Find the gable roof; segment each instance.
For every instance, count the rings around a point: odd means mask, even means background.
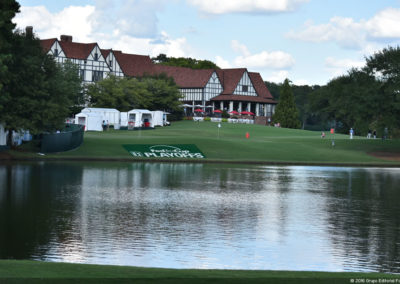
[[[146,74],[151,74],[153,71],[153,63],[149,56],[130,54],[123,53],[120,51],[113,51],[115,57],[118,62],[120,67],[125,75],[128,76],[137,77],[142,76]]]
[[[154,64],[154,73],[157,74],[165,73],[167,76],[172,77],[177,85],[182,88],[201,88],[205,87],[214,71],[213,69],[195,69],[187,68],[183,67],[169,66],[158,64]]]
[[[112,50],[113,49],[100,49],[101,52],[103,57],[105,58],[103,59],[106,59],[108,55],[109,55]]]
[[[59,41],[60,45],[64,52],[66,56],[66,57],[71,58],[84,60],[88,58],[91,52],[97,44],[98,43],[88,43],[88,44],[72,42],[63,41]]]
[[[217,70],[217,73],[220,79],[224,89],[222,93],[223,94],[233,94],[233,93],[237,86],[240,80],[243,76],[244,72],[248,71],[247,70],[246,68],[237,68],[235,69],[223,69]]]
[[[40,43],[42,47],[46,53],[50,50],[54,43],[55,42],[57,41],[57,38],[51,38],[53,39],[40,40]]]
[[[248,72],[250,79],[252,82],[256,92],[260,98],[261,97],[267,99],[274,99],[264,82],[260,74],[261,73],[253,72]]]
[[[241,79],[243,75],[248,70],[245,68],[240,68],[236,69],[224,69],[216,70],[219,76],[222,83],[224,89],[221,94],[211,99],[217,101],[245,101],[263,103],[267,103],[276,104],[276,102],[266,86],[260,74],[255,72],[248,72],[249,77],[253,85],[256,92],[257,96],[233,95],[233,93]]]

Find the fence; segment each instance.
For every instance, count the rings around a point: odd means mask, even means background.
[[[41,152],[44,153],[61,152],[71,150],[76,148],[80,146],[83,142],[84,128],[82,125],[72,124],[67,124],[63,130],[59,133],[47,133],[42,135],[41,148]]]

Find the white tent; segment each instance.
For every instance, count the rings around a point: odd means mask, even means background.
[[[120,122],[120,113],[117,109],[105,108],[86,108],[82,109],[81,113],[86,113],[84,114],[90,113],[94,113],[99,114],[102,116],[102,120],[108,121],[109,126],[110,125],[117,126],[115,125],[119,126]]]
[[[128,112],[128,127],[133,128],[150,127],[154,127],[153,115],[151,111],[144,109],[133,109]]]
[[[2,146],[6,145],[7,136],[5,130],[4,126],[1,123],[0,125],[0,146]]]
[[[154,126],[164,126],[169,124],[167,120],[166,112],[160,111],[152,111],[153,117],[153,122]]]
[[[121,112],[120,115],[120,126],[123,127],[127,127],[128,125],[128,112]]]
[[[102,124],[103,120],[104,120],[101,114],[97,113],[93,113],[87,112],[89,113],[82,113],[82,112],[76,115],[75,116],[75,124],[84,125],[84,130],[87,131],[103,131]]]

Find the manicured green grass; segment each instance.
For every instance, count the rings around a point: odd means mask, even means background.
[[[0,260],[0,283],[96,283],[381,283],[379,279],[388,279],[400,280],[400,275],[387,274],[381,273],[361,273],[305,272],[283,271],[239,270],[205,270],[183,269],[167,269],[113,266],[55,263],[32,261]],[[351,279],[355,279],[364,280],[364,282],[351,282]]]
[[[335,147],[331,146],[333,136],[328,132],[326,138],[322,139],[319,132],[278,128],[256,125],[233,124],[223,123],[218,137],[217,123],[205,122],[182,121],[173,123],[171,127],[159,127],[154,130],[128,131],[113,130],[106,132],[87,132],[82,146],[78,149],[63,153],[45,155],[46,157],[71,158],[100,158],[135,159],[121,145],[126,144],[195,144],[206,156],[207,160],[241,162],[262,162],[328,164],[332,163],[347,164],[373,165],[386,164],[400,164],[400,162],[388,161],[371,156],[367,152],[400,152],[400,140],[367,139],[363,136],[350,140],[348,135],[334,134]],[[36,154],[22,153],[27,156],[39,156]],[[246,132],[251,136],[246,140]],[[12,153],[16,155],[21,155],[21,153]]]

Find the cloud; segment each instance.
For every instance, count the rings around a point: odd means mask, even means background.
[[[381,11],[377,14],[366,23],[366,27],[368,31],[368,35],[373,38],[400,38],[400,9],[389,8]]]
[[[254,13],[259,14],[272,13],[287,12],[295,10],[300,4],[310,1],[308,0],[278,0],[280,1],[272,0],[187,0],[187,2],[198,8],[201,12],[209,14],[216,14],[239,13]]]
[[[41,38],[52,38],[57,37],[61,34],[70,34],[81,41],[87,42],[91,40],[91,35],[93,32],[93,24],[91,18],[95,10],[94,6],[86,5],[88,6],[70,6],[57,13],[51,14],[44,6],[28,7],[21,7],[21,11],[14,19],[15,24],[16,22],[18,28],[23,29],[27,26],[33,26],[36,33],[38,33]]]
[[[222,68],[248,68],[248,70],[262,73],[263,78],[269,81],[276,82],[281,82],[290,75],[288,70],[295,64],[295,61],[291,55],[282,51],[261,51],[260,53],[252,54],[248,47],[236,40],[231,40],[231,47],[238,55],[231,61],[229,61],[220,56],[216,56],[215,61],[218,66]]]
[[[243,44],[240,44],[237,40],[232,40],[231,45],[232,49],[236,52],[241,54],[234,59],[234,66],[241,67],[245,66],[249,68],[262,69],[283,69],[290,68],[294,65],[295,61],[291,55],[282,51],[273,51],[271,52],[265,51],[255,54],[251,54],[247,47]]]
[[[286,36],[293,39],[310,42],[335,42],[339,45],[346,48],[362,49],[371,41],[378,41],[383,39],[392,40],[396,40],[400,39],[400,9],[388,8],[381,11],[370,19],[357,21],[351,18],[339,17],[332,17],[328,23],[316,25],[312,22],[306,22],[302,30],[298,31],[290,31]]]
[[[157,12],[163,9],[166,2],[166,0],[96,0],[95,2],[96,10],[93,19],[96,23],[96,27],[101,30],[115,29],[118,28],[122,34],[129,35],[135,37],[140,37],[147,38],[156,36],[158,32],[158,23]]]
[[[282,71],[277,71],[267,76],[265,76],[264,80],[271,82],[278,83],[282,83],[285,79],[289,77],[289,72],[285,70],[280,70]]]
[[[58,37],[62,34],[72,35],[74,41],[86,43],[93,42],[98,42],[101,48],[112,48],[116,50],[121,50],[126,53],[147,54],[154,57],[160,53],[164,53],[170,56],[192,56],[192,49],[184,37],[180,38],[171,38],[167,33],[162,31],[154,34],[145,30],[136,37],[134,33],[126,31],[126,26],[114,23],[106,29],[101,29],[98,23],[101,19],[100,15],[114,5],[108,6],[110,0],[97,1],[97,6],[69,6],[56,13],[49,12],[44,6],[28,7],[21,7],[21,11],[14,20],[18,28],[23,29],[27,26],[33,26],[36,34],[42,39]],[[129,17],[121,17],[118,22],[124,21],[127,26],[129,22]],[[149,1],[150,8],[157,1]],[[149,36],[144,37],[145,33]]]
[[[216,64],[221,68],[230,68],[234,67],[229,63],[230,62],[224,59],[220,56],[216,56],[215,61]]]
[[[339,59],[331,57],[329,57],[325,59],[325,66],[330,73],[334,76],[336,77],[344,74],[352,68],[360,68],[364,66],[365,66],[365,61],[361,61],[350,59]]]

